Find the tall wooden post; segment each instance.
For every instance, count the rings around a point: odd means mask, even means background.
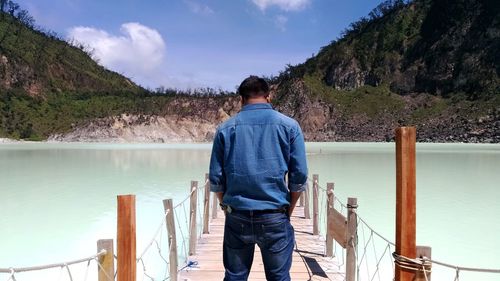
[[[328,257],[333,257],[334,253],[333,252],[333,238],[334,240],[333,234],[331,230],[328,226],[328,223],[333,220],[334,197],[334,183],[327,183],[327,189],[326,194],[327,202],[326,215],[327,213],[326,230],[326,250],[325,255]]]
[[[318,217],[319,217],[318,197],[318,185],[319,177],[316,173],[313,176],[313,235],[319,235]]]
[[[178,260],[177,251],[176,231],[175,226],[174,214],[173,203],[172,199],[163,200],[164,209],[166,214],[166,225],[168,237],[169,251],[169,264],[170,280],[177,281]]]
[[[309,183],[307,183],[307,185],[306,189],[303,193],[304,199],[304,215],[305,219],[309,219],[311,218],[310,213],[310,201],[309,196],[310,192]]]
[[[410,258],[416,258],[416,154],[416,131],[414,127],[401,127],[396,130],[396,251],[397,254]],[[396,264],[395,269],[395,281],[410,281],[414,280],[415,272],[401,267]]]
[[[205,176],[204,196],[204,204],[203,223],[203,233],[208,235],[209,231],[209,222],[210,202],[210,184],[208,180],[209,175],[207,173]]]
[[[189,255],[194,255],[196,254],[197,232],[197,197],[198,185],[198,181],[193,181],[191,182],[190,193],[190,214],[189,237]]]
[[[117,199],[118,206],[117,225],[117,281],[136,281],[136,225],[135,202],[135,195],[120,195]]]
[[[97,241],[97,249],[99,253],[102,250],[106,250],[106,254],[99,257],[98,262],[99,263],[98,270],[98,281],[107,281],[114,280],[114,254],[113,239],[102,239]]]
[[[357,237],[357,213],[356,213],[358,205],[357,204],[357,198],[348,198],[347,209],[348,207],[347,222],[347,233],[346,258],[346,281],[356,281],[356,259]]]

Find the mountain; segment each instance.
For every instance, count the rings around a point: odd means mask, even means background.
[[[59,38],[53,33],[39,31],[34,29],[30,21],[23,20],[21,12],[11,14],[4,12],[0,12],[0,91],[4,92],[9,91],[25,92],[32,96],[42,95],[47,93],[76,91],[81,92],[138,92],[143,90],[129,79],[119,74],[106,69],[93,60],[83,46],[76,47]]]
[[[344,33],[342,38],[322,48],[318,54],[304,63],[288,70],[292,75],[302,77],[306,75],[321,81],[326,85],[338,90],[353,90],[366,85],[373,86],[387,86],[391,92],[403,95],[414,93],[427,93],[448,97],[454,94],[464,93],[471,99],[500,93],[500,7],[496,0],[417,0],[406,3],[401,0],[391,0],[382,3],[366,17],[352,24]]]
[[[278,110],[298,120],[308,141],[392,141],[395,127],[411,125],[417,127],[417,140],[427,142],[500,142],[500,7],[497,0],[417,0],[411,1],[391,0],[382,3],[367,16],[351,24],[336,41],[320,49],[318,53],[301,64],[286,67],[278,76],[269,78],[271,84],[273,103]],[[35,140],[75,141],[166,142],[211,141],[216,125],[237,113],[240,107],[238,99],[233,93],[218,93],[210,89],[193,93],[172,90],[153,92],[142,89],[126,78],[104,68],[94,61],[84,47],[74,47],[50,33],[35,30],[27,12],[16,11],[0,15],[0,137]]]
[[[341,38],[322,48],[315,56],[296,66],[290,66],[273,80],[275,84],[275,101],[279,109],[298,119],[305,129],[307,138],[311,140],[382,141],[391,139],[394,127],[404,125],[417,125],[419,141],[463,141],[500,142],[500,6],[497,1],[485,0],[418,0],[407,2],[392,0],[382,3],[367,16],[350,25]]]
[[[130,111],[148,113],[155,105],[146,105],[143,101],[147,92],[127,78],[105,68],[92,59],[88,51],[82,46],[76,47],[65,41],[52,32],[48,32],[34,27],[33,19],[25,10],[21,10],[17,4],[11,1],[1,1],[2,7],[0,13],[0,137],[19,139],[44,140],[52,134],[71,131],[74,126],[85,123],[91,120]]]

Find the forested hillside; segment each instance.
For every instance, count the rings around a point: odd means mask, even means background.
[[[395,127],[405,125],[417,125],[418,141],[449,142],[500,142],[500,7],[497,0],[389,0],[382,3],[368,15],[351,24],[340,37],[318,51],[316,55],[298,65],[288,66],[278,75],[269,79],[272,86],[273,102],[277,109],[297,119],[301,125],[309,141],[391,141]],[[237,112],[239,107],[233,93],[205,89],[187,93],[175,90],[152,91],[143,89],[121,75],[106,69],[92,59],[90,50],[76,43],[69,44],[59,36],[36,26],[31,16],[12,1],[0,0],[0,137],[37,140],[103,141],[209,141],[216,125]]]
[[[367,85],[376,87],[384,86],[393,92],[404,95],[411,93],[427,93],[448,97],[458,94],[464,94],[470,99],[491,96],[500,92],[500,4],[494,0],[418,0],[406,2],[402,0],[391,0],[382,3],[367,16],[351,24],[344,32],[341,38],[322,48],[317,55],[302,64],[289,68],[281,76],[286,78],[301,77],[310,77],[338,90],[351,90]]]
[[[310,139],[325,140],[391,140],[393,127],[401,125],[417,125],[420,141],[477,141],[500,142],[500,6],[496,0],[418,0],[406,2],[401,0],[390,0],[382,3],[367,16],[350,25],[339,39],[320,49],[317,55],[296,66],[288,66],[274,81],[276,85],[276,102],[284,111],[300,120],[306,127]]]

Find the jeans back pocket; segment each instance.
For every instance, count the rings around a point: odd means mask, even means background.
[[[264,237],[265,245],[266,249],[271,252],[276,253],[281,251],[285,249],[291,241],[290,227],[290,222],[285,218],[278,221],[266,223],[262,225]]]

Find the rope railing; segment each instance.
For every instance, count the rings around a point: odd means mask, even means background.
[[[167,240],[163,238],[163,232],[166,232],[166,218],[170,210],[167,210],[163,216],[151,240],[146,245],[140,256],[137,258],[137,262],[140,266],[142,270],[143,281],[146,278],[152,281],[159,280],[169,280],[169,264],[170,266],[169,256],[172,250],[172,247],[164,246]],[[180,253],[180,257],[184,259],[184,264],[189,265],[188,256],[189,258],[189,235],[190,213],[190,200],[194,192],[197,192],[197,216],[197,221],[200,223],[203,215],[203,208],[202,208],[205,186],[208,182],[208,179],[204,180],[204,184],[197,187],[198,188],[193,187],[187,196],[182,199],[177,204],[173,206],[172,211],[176,224],[176,231],[180,234],[176,236],[178,245],[181,250]],[[145,258],[150,249],[155,249],[156,257],[156,266],[149,266]],[[159,273],[154,274],[150,273],[151,269],[158,271],[158,268],[166,268],[163,275],[159,277]],[[201,228],[198,226],[198,237],[201,236]],[[185,266],[178,268],[178,272],[187,266]],[[168,249],[165,253],[164,249]]]
[[[356,213],[357,235],[355,240],[349,239],[349,246],[355,249],[354,254],[356,269],[356,281],[379,281],[388,280],[388,276],[393,276],[396,267],[422,272],[426,279],[429,272],[435,270],[434,266],[440,266],[454,270],[455,281],[459,281],[461,272],[473,272],[499,274],[500,269],[488,268],[480,268],[459,266],[424,257],[411,258],[395,254],[395,244],[369,225],[363,217]],[[196,222],[201,225],[204,209],[203,207],[208,180],[204,180],[204,184],[192,188],[188,195],[164,213],[158,226],[153,233],[152,237],[145,245],[136,260],[139,270],[137,275],[142,276],[142,280],[169,280],[171,276],[169,255],[173,254],[172,249],[168,244],[168,233],[166,225],[166,216],[173,216],[178,234],[177,245],[180,250],[179,256],[184,259],[185,266],[178,266],[177,271],[197,265],[195,261],[188,261],[190,249],[190,230],[191,208],[190,203],[197,205]],[[16,275],[23,272],[60,268],[60,276],[73,280],[71,265],[87,263],[85,277],[86,281],[91,263],[95,261],[98,268],[102,269],[99,258],[107,254],[107,250],[102,250],[98,253],[85,258],[64,262],[38,266],[9,268],[0,268],[0,272],[8,275],[7,281],[16,281]],[[331,196],[333,207],[343,215],[354,208],[344,203],[325,187],[313,180],[309,180],[320,190],[319,195],[323,198],[318,202],[320,211],[318,218],[322,225],[326,226],[328,222],[326,212],[329,202],[327,198]],[[334,241],[333,258],[338,260],[335,264],[339,270],[345,269],[349,257],[346,253],[346,248]],[[197,200],[189,202],[195,192],[197,192]],[[202,228],[198,226],[197,239],[201,236]],[[115,280],[116,272],[114,276],[107,276],[108,281]]]
[[[425,280],[428,280],[428,274],[432,272],[432,267],[436,265],[454,270],[454,281],[460,281],[460,272],[474,272],[481,273],[500,274],[500,268],[481,268],[462,266],[447,263],[424,256],[415,258],[411,258],[399,255],[395,253],[395,243],[384,236],[369,225],[364,218],[357,214],[358,234],[355,254],[357,269],[357,280],[362,281],[367,280],[371,281],[378,280],[387,280],[387,276],[393,276],[395,265],[410,270],[422,272]],[[334,240],[334,256],[339,264],[339,269],[345,265],[345,250]],[[340,213],[344,213],[348,209],[348,205],[339,200],[337,196],[333,196],[334,202],[334,206]],[[316,181],[309,178],[310,183],[317,185],[318,189],[327,194],[327,189]],[[328,198],[324,198],[325,200],[320,200],[320,210],[326,210],[325,204],[321,204]],[[320,221],[324,223],[327,215],[320,212]],[[337,251],[340,247],[341,251]]]
[[[73,280],[73,275],[70,266],[79,264],[83,263],[87,263],[85,273],[84,280],[87,280],[88,274],[88,270],[92,261],[96,262],[99,267],[100,265],[98,258],[107,254],[107,250],[101,250],[101,251],[91,256],[79,259],[64,262],[42,265],[33,266],[25,267],[20,267],[0,268],[0,273],[5,273],[9,274],[7,281],[16,281],[16,275],[20,273],[53,269],[57,268],[61,268],[60,277],[66,272],[66,274],[69,280]]]
[[[164,268],[166,269],[163,276],[160,280],[167,280],[170,278],[169,273],[169,259],[164,257],[163,249],[168,247],[167,254],[172,250],[168,245],[163,246],[163,233],[165,229],[165,219],[171,210],[167,210],[163,216],[161,221],[154,234],[151,240],[147,243],[145,248],[137,259],[137,264],[141,264],[142,274],[142,279],[147,278],[152,281],[156,280],[154,276],[160,275],[159,273],[155,274],[151,274],[148,270],[146,266],[145,258],[150,248],[154,245],[156,250],[155,253],[159,256],[160,260],[159,261],[165,264],[162,266],[156,266],[152,269]]]

